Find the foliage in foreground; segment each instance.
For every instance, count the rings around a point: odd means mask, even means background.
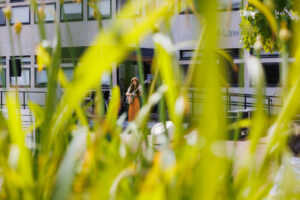
[[[38,120],[36,124],[40,131],[36,152],[31,153],[24,145],[25,132],[22,132],[18,101],[14,95],[7,95],[7,105],[9,117],[5,119],[1,114],[0,161],[0,174],[1,180],[0,199],[185,199],[262,199],[267,197],[282,158],[289,156],[286,152],[286,140],[289,124],[299,107],[298,96],[300,89],[300,71],[294,68],[291,88],[286,88],[283,107],[277,117],[270,122],[263,109],[263,93],[264,79],[259,59],[254,57],[247,61],[250,73],[256,84],[257,97],[257,108],[253,119],[232,125],[226,124],[225,109],[222,100],[222,79],[216,78],[216,74],[223,75],[223,69],[216,63],[217,35],[217,22],[216,1],[198,1],[195,7],[190,0],[188,4],[203,28],[198,40],[195,54],[186,79],[182,85],[179,67],[174,54],[175,48],[172,43],[172,38],[169,34],[170,23],[176,4],[170,0],[164,0],[138,21],[127,17],[134,12],[135,4],[128,4],[118,16],[127,20],[115,20],[107,30],[101,30],[93,44],[80,59],[75,71],[73,81],[68,82],[64,76],[60,67],[60,33],[58,21],[56,21],[56,42],[51,47],[40,45],[38,55],[39,64],[47,66],[49,79],[46,105],[44,109],[33,103],[29,106]],[[111,71],[113,64],[121,63],[134,48],[152,32],[155,46],[155,57],[153,63],[154,80],[161,80],[161,86],[154,81],[148,98],[136,120],[123,131],[120,125],[122,117],[118,119],[120,92],[116,86],[113,90],[107,114],[104,116],[101,106],[102,100],[99,83],[103,74]],[[160,114],[164,115],[165,105],[169,118],[175,125],[175,135],[158,152],[153,148],[147,136],[148,132],[145,127],[152,107],[158,103],[161,107]],[[238,132],[240,124],[251,124],[250,145],[241,161],[237,163],[234,155],[227,152],[226,136],[231,128]],[[189,122],[188,129],[185,125],[188,112],[188,93],[190,86],[202,91],[203,100],[200,118],[193,122]],[[96,115],[93,119],[95,126],[90,128],[81,103],[87,92],[96,89]],[[270,123],[274,126],[270,131],[270,141],[261,162],[257,163],[256,152],[261,137],[265,136]],[[294,183],[290,179],[283,188],[282,199],[296,198],[298,194],[292,193],[288,188]],[[40,14],[39,28],[42,40],[47,39]],[[57,103],[56,90],[59,83],[64,89],[64,93]],[[190,133],[197,134],[191,143],[187,143],[184,136]],[[196,62],[200,54],[199,49],[203,49],[203,62]],[[130,133],[130,139],[125,141],[119,136]],[[295,67],[300,61],[300,54],[296,54]],[[37,8],[36,2],[31,0],[32,7]],[[295,46],[297,52],[300,45],[298,40]],[[295,32],[300,28],[299,24],[295,24]],[[141,7],[152,6],[145,3]]]

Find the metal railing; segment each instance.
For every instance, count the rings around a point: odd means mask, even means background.
[[[31,101],[35,102],[42,106],[46,105],[45,104],[46,94],[46,92],[34,91],[18,91],[18,96],[21,108],[24,109],[28,108],[28,102]],[[1,109],[5,108],[6,104],[5,95],[8,93],[17,93],[14,91],[0,91],[0,109]],[[40,104],[39,102],[40,100]]]
[[[233,108],[244,109],[255,109],[256,105],[256,103],[257,95],[253,94],[233,93],[227,92],[223,92],[223,101],[226,106],[226,110],[227,112],[232,111]],[[266,95],[262,98],[264,98],[264,107],[270,116],[273,112],[273,108],[279,108],[282,106],[281,97],[277,96],[274,96]],[[196,90],[191,89],[189,93],[189,98],[191,105],[191,114],[194,116],[199,115],[199,113],[195,113],[196,109],[196,104],[200,104],[203,103],[203,99],[204,99],[203,93],[200,92]]]
[[[239,107],[243,109],[255,108],[256,104],[257,95],[251,94],[231,93],[226,93],[226,97],[227,111],[231,111],[233,106]],[[264,101],[264,107],[267,111],[268,115],[271,115],[273,112],[273,108],[276,107],[281,107],[281,103],[279,105],[278,102],[282,102],[281,101],[281,97],[277,96],[272,96],[266,95],[263,97]],[[237,98],[234,101],[233,97]],[[273,102],[276,101],[276,103]]]

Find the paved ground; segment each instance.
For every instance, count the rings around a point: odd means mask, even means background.
[[[234,142],[232,141],[226,141],[227,151],[228,155],[232,155],[232,154],[234,150],[234,159],[236,160],[236,164],[238,164],[246,155],[247,157],[247,151],[249,147],[250,143],[250,141],[246,140],[242,141],[238,141],[234,146]],[[263,158],[264,153],[266,149],[267,138],[262,138],[259,143],[257,148],[256,157],[255,157],[257,162],[261,162]],[[121,136],[123,140],[129,142],[132,136],[123,134]],[[157,122],[148,122],[148,128],[151,129]],[[123,125],[124,128],[127,127],[127,126],[129,122],[127,120]],[[152,141],[152,138],[150,134],[148,137],[149,142],[150,141]]]
[[[248,157],[247,152],[248,149],[250,145],[250,142],[248,141],[238,141],[235,146],[233,141],[227,141],[227,148],[229,155],[233,155],[232,154],[234,150],[234,157],[236,168],[243,160],[243,159]],[[266,144],[266,140],[264,137],[259,143],[257,147],[257,151],[255,157],[257,163],[258,165],[261,161],[262,162],[264,154],[266,150],[267,142]]]

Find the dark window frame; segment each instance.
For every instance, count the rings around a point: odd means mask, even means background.
[[[81,19],[63,19],[64,15],[66,15],[65,10],[64,8],[63,10],[64,5],[67,4],[78,4],[78,5],[80,4],[72,1],[67,1],[69,2],[64,2],[64,3],[60,5],[60,21],[63,22],[77,22],[85,20],[83,19],[84,13],[83,6],[84,8],[83,3],[83,1],[81,1]]]
[[[112,17],[112,0],[110,0],[110,15],[102,15],[102,18],[100,18],[105,20],[106,19],[111,19]],[[87,4],[87,17],[88,21],[92,21],[96,20],[95,17],[92,16],[91,18],[89,15],[90,7],[88,2]]]
[[[54,2],[52,3],[47,3],[43,4],[46,6],[47,5],[54,5],[55,12],[55,14],[57,10],[56,5],[56,3]],[[38,21],[37,14],[38,13],[34,12],[34,23],[37,24],[38,24]],[[48,21],[44,21],[44,23],[54,23],[55,22],[55,18],[54,20]],[[42,4],[38,4],[37,7],[42,6]]]
[[[13,6],[11,7],[12,11],[14,8],[27,7],[28,7],[28,8],[29,13],[28,11],[29,18],[29,22],[21,22],[23,26],[24,25],[30,25],[31,23],[31,14],[30,5],[19,5],[17,6]],[[14,25],[14,22],[13,24],[11,19],[10,22],[11,23],[9,24]]]

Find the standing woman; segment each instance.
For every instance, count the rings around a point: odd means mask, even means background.
[[[130,98],[133,98],[133,101],[129,104],[128,117],[128,121],[133,121],[138,113],[140,109],[140,102],[139,98],[140,98],[142,94],[142,90],[139,84],[138,79],[137,77],[133,77],[131,80],[131,83],[127,91],[126,96]]]

